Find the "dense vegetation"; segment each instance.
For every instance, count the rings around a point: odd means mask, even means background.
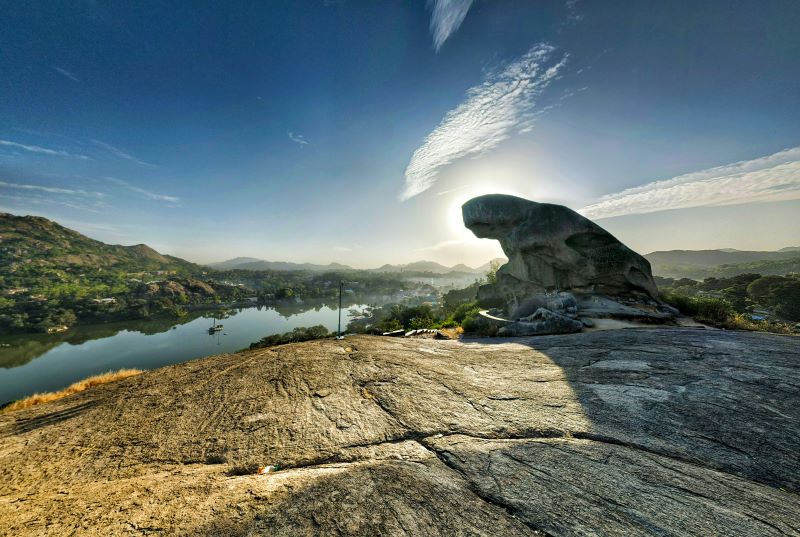
[[[408,330],[423,328],[454,328],[469,325],[478,314],[480,308],[476,300],[477,288],[483,281],[477,281],[464,289],[452,290],[443,295],[441,301],[435,304],[429,302],[417,300],[407,300],[401,303],[392,303],[377,307],[369,308],[348,324],[346,331],[360,333],[380,333],[403,329]]]
[[[289,343],[300,342],[329,337],[334,336],[327,328],[321,325],[317,325],[310,327],[298,327],[289,332],[267,336],[256,342],[250,344],[249,348],[252,349],[268,347]]]
[[[757,330],[788,331],[787,323],[800,322],[800,278],[797,274],[783,276],[769,275],[763,276],[756,273],[746,273],[727,278],[707,278],[702,281],[687,279],[656,278],[663,300],[675,306],[685,314],[692,316],[701,321],[728,328],[741,328]]]
[[[231,300],[244,294],[241,288],[206,283],[200,280],[203,271],[201,267],[178,258],[163,255],[144,245],[129,246],[109,245],[89,238],[46,219],[37,217],[0,214],[0,303],[0,332],[40,331],[44,332],[62,330],[76,323],[141,318],[163,314],[182,315],[188,305]]]

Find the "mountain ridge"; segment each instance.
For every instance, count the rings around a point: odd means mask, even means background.
[[[202,270],[199,265],[177,257],[160,253],[151,247],[142,243],[129,246],[105,243],[91,238],[44,217],[26,215],[21,216],[0,212],[0,267],[10,270],[23,265],[35,265],[60,269],[66,266],[91,268],[104,267],[108,268],[125,266],[129,270],[176,270],[198,272]]]
[[[308,270],[314,272],[320,272],[338,270],[365,270],[375,272],[429,272],[439,274],[446,274],[454,272],[470,274],[485,274],[489,269],[492,262],[498,261],[502,263],[507,261],[502,258],[497,258],[477,267],[470,267],[462,263],[450,267],[433,261],[422,260],[405,264],[385,264],[379,267],[370,269],[356,269],[347,265],[333,262],[328,264],[300,263],[281,261],[270,261],[249,257],[237,257],[225,261],[207,264],[206,266],[216,269],[239,270],[274,270],[278,271],[299,270]]]
[[[758,273],[764,275],[782,275],[800,270],[800,247],[786,247],[776,251],[749,251],[730,249],[700,250],[673,250],[652,252],[644,256],[651,264],[653,274],[661,277],[703,279],[710,277],[728,277],[745,273]]]
[[[664,264],[675,264],[707,266],[748,262],[765,260],[786,259],[798,255],[799,247],[786,247],[779,250],[771,251],[759,251],[728,249],[683,250],[685,249],[655,251],[644,255],[651,263]]]

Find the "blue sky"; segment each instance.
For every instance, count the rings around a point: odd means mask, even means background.
[[[141,243],[202,263],[243,255],[279,260],[346,263],[362,267],[424,259],[480,264],[501,251],[495,242],[475,239],[460,226],[458,206],[472,195],[504,191],[581,210],[637,250],[713,248],[773,249],[800,243],[800,4],[794,1],[683,2],[455,0],[419,1],[289,0],[277,2],[5,2],[0,27],[0,211],[47,216],[103,241],[126,244]]]

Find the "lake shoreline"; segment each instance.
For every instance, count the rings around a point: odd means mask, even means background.
[[[213,314],[223,308],[197,310],[180,319],[166,318],[127,321],[117,321],[78,326],[68,331],[52,334],[19,334],[0,336],[0,402],[10,402],[38,392],[56,391],[84,378],[110,370],[133,368],[148,370],[188,360],[222,353],[239,351],[266,336],[287,332],[299,327],[322,325],[334,332],[338,322],[338,311],[322,304],[279,304],[277,308],[260,306],[236,309],[216,322],[225,328],[213,335],[208,333]],[[343,323],[350,321],[349,312],[346,308],[342,316]],[[349,308],[363,309],[367,304],[351,304]]]

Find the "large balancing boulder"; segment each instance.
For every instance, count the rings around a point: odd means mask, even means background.
[[[567,290],[577,294],[605,295],[617,297],[640,297],[656,299],[657,291],[648,260],[627,247],[600,226],[570,209],[560,205],[540,203],[509,195],[494,194],[473,198],[462,206],[464,224],[478,237],[495,239],[499,241],[509,261],[498,270],[496,284],[483,286],[479,292],[479,298],[505,308],[509,314],[533,295]]]

